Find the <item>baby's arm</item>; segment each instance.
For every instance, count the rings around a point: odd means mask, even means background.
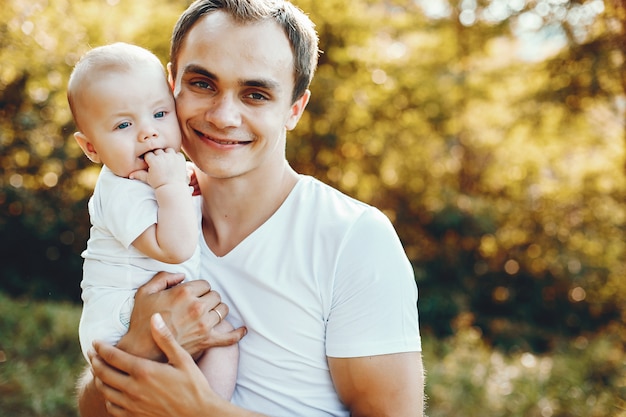
[[[204,354],[197,362],[199,368],[205,376],[211,387],[219,396],[227,400],[231,400],[235,387],[238,369],[239,348],[237,344],[227,346],[211,347]],[[227,333],[233,330],[233,326],[228,322],[224,320],[217,324],[214,329],[221,333]]]
[[[138,171],[131,174],[131,178],[144,181],[154,188],[158,207],[158,222],[147,229],[133,242],[133,246],[149,257],[167,263],[180,263],[189,259],[195,251],[198,240],[198,226],[187,175],[186,161],[182,154],[170,148],[164,150],[159,149],[146,154],[145,159],[148,166],[148,171]]]

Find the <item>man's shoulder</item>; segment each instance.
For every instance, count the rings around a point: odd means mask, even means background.
[[[300,180],[299,189],[301,198],[306,198],[307,202],[319,207],[324,207],[328,209],[347,209],[354,212],[362,212],[373,208],[372,206],[356,199],[316,178],[309,176],[302,176]]]
[[[318,219],[325,219],[333,223],[353,224],[357,222],[364,223],[375,222],[386,221],[386,216],[377,208],[354,198],[335,188],[313,177],[307,176],[302,176],[298,185],[297,198],[300,210],[310,213],[310,215]]]

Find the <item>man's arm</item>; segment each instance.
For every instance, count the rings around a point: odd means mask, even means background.
[[[350,358],[328,358],[331,375],[336,389],[343,403],[347,405],[351,412],[351,417],[385,417],[389,416],[400,417],[422,417],[424,412],[424,378],[421,351],[374,356]]]
[[[171,274],[161,272],[137,291],[128,333],[122,337],[117,346],[120,350],[128,353],[133,359],[146,358],[151,360],[163,360],[163,353],[152,337],[150,318],[155,312],[159,312],[176,332],[176,336],[183,348],[192,354],[197,354],[213,346],[227,346],[238,342],[245,333],[245,328],[236,329],[228,333],[214,332],[214,327],[219,321],[218,314],[208,314],[217,307],[225,318],[228,312],[228,307],[222,303],[218,293],[211,291],[208,282],[200,280],[179,284],[184,276],[180,274]],[[78,384],[78,403],[81,416],[97,417],[104,416],[104,399],[93,379],[90,372],[86,372]],[[167,387],[171,382],[164,380],[163,385]]]
[[[154,340],[167,357],[167,363],[162,363],[133,356],[113,346],[96,342],[94,346],[95,352],[90,356],[95,379],[93,383],[97,391],[101,393],[100,401],[105,404],[107,411],[114,417],[140,416],[145,417],[193,417],[210,416],[233,417],[262,417],[262,415],[238,407],[219,397],[211,388],[205,377],[196,365],[193,359],[178,343],[158,313],[151,320],[151,329]]]
[[[77,382],[77,399],[79,415],[81,416],[98,417],[110,417],[111,415],[107,412],[104,399],[101,394],[97,389],[94,382],[94,378],[90,366],[87,366]]]

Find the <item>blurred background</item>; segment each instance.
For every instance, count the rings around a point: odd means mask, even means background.
[[[626,416],[626,312],[626,133],[626,0],[295,0],[317,24],[323,50],[307,112],[288,140],[288,158],[298,172],[309,174],[383,210],[394,223],[412,263],[420,292],[419,309],[424,348],[429,416]],[[87,160],[73,140],[74,127],[65,97],[66,82],[76,60],[91,47],[120,40],[152,49],[166,64],[172,25],[190,2],[181,0],[4,0],[0,16],[0,416],[75,416],[74,382],[84,363],[76,340],[80,308],[81,252],[85,247],[89,229],[87,203],[100,168]]]

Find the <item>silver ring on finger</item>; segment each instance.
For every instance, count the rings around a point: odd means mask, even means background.
[[[214,308],[213,311],[215,311],[217,314],[219,318],[218,324],[219,323],[223,320],[223,316],[222,315],[217,308]]]

